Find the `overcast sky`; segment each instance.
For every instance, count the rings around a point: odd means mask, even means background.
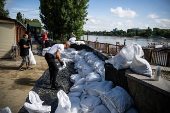
[[[84,26],[84,30],[97,31],[102,31],[106,30],[107,31],[111,31],[115,28],[126,31],[127,29],[134,28],[146,29],[148,27],[153,28],[155,27],[163,29],[170,29],[170,0],[90,0],[89,4],[89,8],[87,10],[88,14],[87,18],[89,19]],[[22,12],[20,13],[24,14],[24,18],[33,19],[39,19],[40,21],[39,12],[39,7],[40,3],[39,0],[7,0],[6,2],[5,9],[8,9],[10,14],[9,16],[14,19],[16,19],[17,12]]]

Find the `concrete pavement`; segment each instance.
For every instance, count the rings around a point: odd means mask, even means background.
[[[11,110],[12,113],[18,113],[18,112],[21,108],[22,107],[24,102],[28,95],[30,90],[33,88],[36,82],[48,68],[48,66],[44,57],[38,55],[34,55],[36,61],[36,65],[30,66],[34,68],[31,70],[18,71],[19,68],[18,68],[21,63],[22,59],[21,59],[18,61],[4,60],[0,60],[0,109],[8,106]],[[37,53],[37,44],[33,44],[33,52],[36,53]],[[25,64],[23,67],[26,68]]]

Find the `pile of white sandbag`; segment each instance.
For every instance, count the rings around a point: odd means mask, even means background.
[[[75,44],[80,45],[81,44],[85,44],[85,42],[83,41],[76,41],[76,39],[77,38],[73,37],[68,40],[70,43],[71,44]]]
[[[75,66],[73,67],[77,70],[78,74],[74,74],[70,76],[70,81],[71,81],[75,84],[70,88],[70,92],[66,95],[61,89],[58,93],[64,93],[65,96],[63,100],[63,96],[58,95],[59,103],[60,104],[64,106],[62,107],[60,106],[57,108],[55,113],[60,113],[58,112],[67,113],[122,113],[127,112],[137,113],[137,112],[133,107],[134,103],[133,100],[126,91],[122,88],[118,86],[114,88],[113,82],[109,81],[105,81],[105,76],[104,61],[100,60],[97,56],[92,53],[94,52],[87,52],[86,50],[83,50],[76,52],[74,60]],[[67,102],[62,101],[67,99]],[[69,102],[68,100],[69,97]]]
[[[105,62],[108,63],[109,63],[113,65],[117,70],[122,69],[130,68],[131,69],[135,72],[141,74],[151,77],[152,75],[152,70],[150,65],[147,60],[146,60],[142,58],[141,58],[144,54],[144,53],[141,46],[135,43],[133,43],[130,45],[125,47],[120,50],[120,54],[119,52],[117,55],[110,59]]]

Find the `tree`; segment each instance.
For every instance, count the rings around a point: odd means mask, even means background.
[[[31,19],[29,19],[25,18],[25,22],[23,23],[28,24],[30,23],[28,22],[32,22]]]
[[[39,23],[41,22],[37,19],[33,19],[32,22],[36,22]]]
[[[18,11],[16,18],[18,20],[22,23],[23,23],[22,14],[19,12]]]
[[[5,11],[4,7],[6,3],[5,1],[7,0],[0,0],[0,16],[3,16],[9,18],[9,13],[8,9],[6,10]]]
[[[64,36],[70,37],[71,32],[75,32],[73,33],[77,36],[76,37],[80,38],[80,36],[84,34],[83,27],[83,26],[87,20],[86,18],[87,14],[86,8],[87,9],[88,7],[87,2],[88,4],[89,0],[66,0],[68,1],[62,0],[49,0],[51,1],[45,0],[40,0],[40,17],[43,24],[44,22],[44,25],[45,29],[51,31],[56,34],[57,34],[57,38],[63,39],[66,37]]]

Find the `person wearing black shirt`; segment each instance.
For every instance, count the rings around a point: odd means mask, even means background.
[[[31,36],[31,32],[29,32],[27,42],[29,46],[30,44],[31,50],[32,52],[32,43]]]
[[[33,68],[29,67],[29,56],[28,58],[29,52],[29,48],[31,47],[29,47],[27,42],[28,36],[29,35],[25,34],[22,39],[21,39],[19,43],[20,45],[20,55],[22,58],[23,59],[21,65],[19,67],[20,72],[21,71],[25,70],[21,67],[26,63],[26,65],[27,69],[31,69]]]

